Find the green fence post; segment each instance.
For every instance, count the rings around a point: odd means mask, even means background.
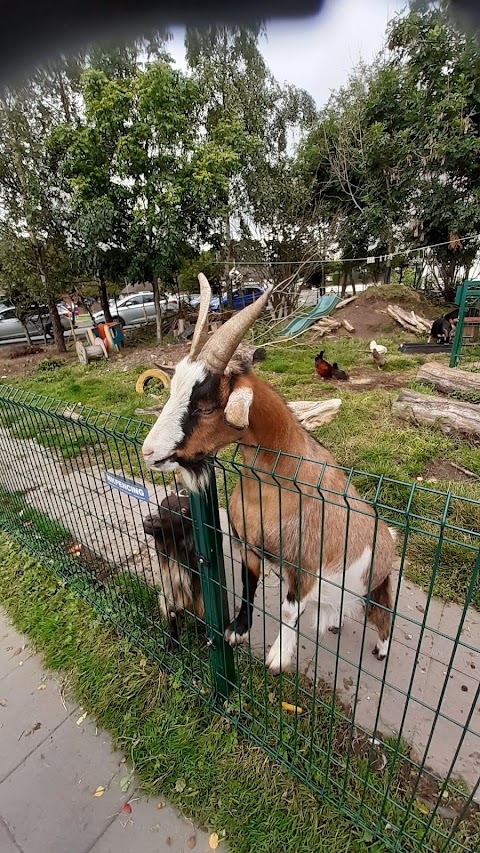
[[[459,361],[462,342],[464,320],[466,308],[466,296],[467,282],[465,282],[457,287],[455,302],[459,307],[459,315],[455,332],[454,339],[452,346],[451,355],[449,365],[450,368],[455,368]]]
[[[226,700],[236,684],[233,650],[224,638],[224,632],[229,622],[228,606],[223,551],[222,533],[220,523],[216,483],[213,466],[210,466],[209,483],[205,493],[191,493],[190,500],[195,547],[199,557],[201,586],[205,610],[205,621],[208,644],[210,648],[210,663],[216,699]]]

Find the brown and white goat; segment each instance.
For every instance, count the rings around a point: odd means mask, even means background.
[[[172,380],[170,398],[142,445],[146,464],[161,471],[181,470],[186,485],[193,491],[204,487],[208,477],[207,457],[237,440],[245,467],[230,499],[229,516],[233,532],[242,543],[242,603],[238,614],[225,633],[230,644],[246,641],[251,624],[253,603],[264,557],[282,568],[288,591],[282,605],[281,630],[267,657],[266,664],[274,674],[288,667],[296,650],[298,620],[309,600],[318,601],[318,636],[329,628],[337,628],[345,615],[352,615],[368,603],[368,620],[376,627],[379,638],[374,652],[381,661],[387,653],[391,622],[392,593],[390,576],[394,554],[394,539],[388,527],[358,495],[328,451],[304,430],[277,392],[247,368],[226,367],[234,351],[269,299],[269,292],[231,319],[207,339],[210,288],[204,275],[199,276],[203,299],[189,357],[179,362]]]
[[[145,533],[154,537],[159,562],[160,574],[159,582],[161,587],[159,595],[160,608],[169,621],[170,638],[167,642],[167,649],[171,649],[174,645],[179,643],[182,615],[184,611],[204,620],[204,609],[193,537],[193,531],[188,497],[171,493],[160,503],[159,512],[144,518],[143,525]]]

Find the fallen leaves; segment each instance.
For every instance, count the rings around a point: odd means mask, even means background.
[[[165,802],[158,802],[156,807],[159,811],[160,810],[164,808],[165,808],[166,804]]]
[[[293,705],[293,704],[282,701],[281,705],[282,705],[283,710],[290,713],[295,713],[299,715],[303,713],[303,709],[301,707]]]
[[[98,786],[93,795],[94,797],[98,798],[102,797],[105,792],[105,787],[103,786]]]
[[[180,793],[184,791],[186,787],[186,780],[181,778],[176,780],[175,786],[175,790]]]
[[[192,835],[187,841],[187,847],[190,849],[194,849],[196,845],[196,836]]]
[[[87,712],[85,712],[77,719],[76,724],[77,726],[81,725],[81,723],[85,720],[87,716]]]
[[[18,739],[19,741],[23,736],[27,737],[29,736],[41,728],[41,724],[40,722],[36,722],[30,729],[22,731]]]
[[[37,691],[41,691],[46,689],[46,684],[42,683],[37,686]]]
[[[217,833],[212,833],[209,837],[209,845],[210,849],[215,850],[218,848],[219,841],[219,837]]]
[[[127,776],[123,777],[120,781],[120,788],[122,792],[122,793],[126,793],[132,782],[134,774],[134,773],[133,769]]]
[[[121,811],[127,814],[131,814],[132,812],[132,808],[130,804],[129,803],[125,803]]]

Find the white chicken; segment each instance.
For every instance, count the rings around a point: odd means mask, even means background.
[[[385,346],[377,344],[375,340],[372,340],[369,346],[370,352],[376,351],[381,354],[386,354],[388,350]]]

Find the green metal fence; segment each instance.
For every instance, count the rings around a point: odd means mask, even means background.
[[[283,579],[271,561],[280,554],[260,550],[263,575],[254,604],[249,643],[231,648],[222,636],[241,600],[240,550],[246,543],[231,531],[226,517],[234,483],[259,482],[262,474],[254,464],[245,468],[235,446],[212,461],[210,485],[205,495],[192,496],[186,515],[170,504],[157,542],[143,530],[145,519],[157,510],[168,493],[181,494],[181,484],[157,474],[153,483],[141,468],[140,443],[148,428],[143,423],[51,400],[4,386],[0,387],[0,525],[62,577],[113,624],[213,708],[318,794],[350,817],[378,841],[375,850],[471,851],[480,849],[480,593],[480,504],[466,498],[356,471],[346,471],[346,482],[355,484],[363,500],[352,504],[346,492],[330,494],[319,481],[316,499],[323,504],[344,502],[347,519],[357,512],[385,520],[398,531],[392,641],[384,663],[371,656],[374,640],[363,609],[336,632],[318,633],[318,605],[305,612],[296,628],[297,648],[292,669],[276,678],[265,669],[264,657],[282,622]],[[186,609],[185,622],[177,643],[172,643],[170,629],[160,607],[161,595],[167,596],[170,619]],[[302,483],[296,475],[276,485],[279,513],[287,490],[302,494]],[[193,532],[193,544],[186,560],[182,550]],[[189,596],[192,589],[205,605],[199,609]],[[177,559],[184,571],[179,588]],[[168,565],[162,557],[174,545]],[[297,536],[302,530],[301,501]]]
[[[450,367],[457,367],[468,370],[480,371],[480,281],[466,281],[458,288],[455,301],[459,308],[459,315],[452,347],[450,362]]]

